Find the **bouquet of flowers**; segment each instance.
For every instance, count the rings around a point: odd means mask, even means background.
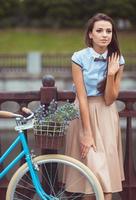
[[[44,105],[40,105],[40,107],[35,111],[34,124],[34,131],[36,135],[37,135],[60,136],[64,134],[67,127],[70,121],[74,119],[79,117],[79,111],[76,107],[74,103],[70,103],[69,101],[66,102],[61,105],[57,105],[59,104],[54,100],[53,99],[47,109],[46,110]]]

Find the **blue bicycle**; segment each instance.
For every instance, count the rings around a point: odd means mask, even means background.
[[[0,172],[0,180],[14,167],[14,165],[18,162],[24,157],[26,159],[26,163],[21,166],[15,173],[11,179],[10,183],[9,183],[6,195],[6,200],[60,200],[73,199],[71,200],[78,199],[84,199],[87,195],[87,197],[91,195],[90,192],[92,189],[96,200],[104,200],[103,193],[100,185],[97,179],[93,173],[83,164],[77,160],[73,158],[63,155],[56,154],[44,155],[39,156],[35,158],[30,151],[24,134],[24,130],[27,130],[33,128],[33,121],[34,113],[24,108],[25,112],[31,114],[25,118],[23,116],[9,112],[4,111],[0,114],[3,116],[10,117],[15,117],[17,125],[15,129],[18,133],[18,135],[11,145],[0,158],[0,165],[20,142],[22,146],[22,150],[17,157],[13,159],[11,163],[8,164],[2,172]],[[69,179],[69,183],[65,185],[65,176],[66,170],[70,170],[71,168],[77,173],[79,174],[79,179],[72,182]],[[89,187],[89,191],[84,194],[80,191],[72,191],[75,185],[80,185],[86,179]]]

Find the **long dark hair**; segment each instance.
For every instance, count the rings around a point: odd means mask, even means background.
[[[85,38],[85,42],[88,47],[93,47],[92,41],[89,37],[89,33],[92,32],[94,25],[95,22],[97,21],[104,20],[110,22],[112,26],[112,39],[109,45],[108,46],[108,55],[109,57],[112,53],[117,52],[117,53],[120,57],[121,52],[120,54],[119,44],[117,36],[117,33],[115,25],[112,19],[112,18],[107,15],[103,13],[99,13],[93,16],[93,17],[89,19],[87,24]]]

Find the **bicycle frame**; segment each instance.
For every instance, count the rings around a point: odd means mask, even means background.
[[[24,157],[25,157],[29,170],[32,180],[32,181],[37,193],[42,200],[50,200],[54,198],[50,196],[47,194],[46,194],[42,188],[38,175],[32,160],[31,153],[30,153],[28,145],[23,131],[21,130],[20,129],[19,134],[16,138],[12,143],[10,146],[0,158],[0,164],[4,163],[3,162],[8,156],[16,146],[20,143],[22,144],[22,150],[15,159],[8,164],[0,173],[0,180],[16,165],[18,161],[19,161]]]

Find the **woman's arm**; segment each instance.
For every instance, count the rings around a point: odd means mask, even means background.
[[[84,134],[83,138],[80,138],[81,146],[81,156],[84,158],[87,154],[91,145],[94,149],[96,148],[94,143],[93,136],[90,123],[89,108],[87,98],[87,96],[84,84],[83,78],[83,74],[81,69],[77,64],[73,63],[72,64],[72,73],[73,79],[76,89],[77,95],[79,102],[79,106],[80,112],[82,123]]]
[[[116,99],[119,93],[119,91],[121,79],[123,72],[124,65],[119,66],[119,56],[116,55],[118,54],[113,54],[109,60],[108,69],[106,85],[104,97],[105,99],[106,105],[109,105],[113,103]]]

